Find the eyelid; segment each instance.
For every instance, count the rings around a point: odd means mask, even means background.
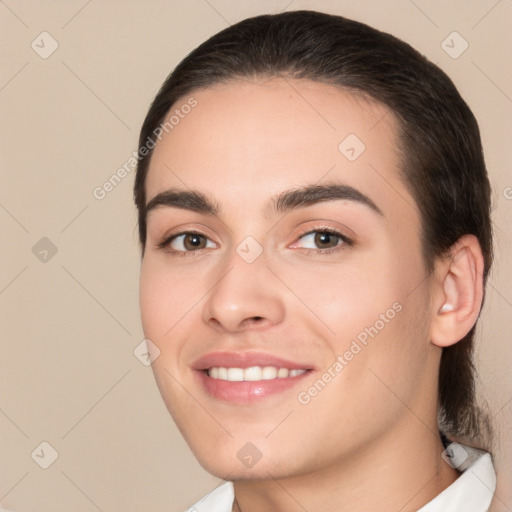
[[[338,237],[342,242],[334,247],[330,248],[320,249],[312,249],[302,248],[305,250],[311,252],[311,251],[316,252],[320,254],[326,254],[340,250],[346,245],[350,246],[354,245],[354,240],[338,228],[334,228],[328,225],[320,225],[311,227],[297,235],[297,239],[300,240],[305,237],[311,234],[316,233],[327,233]],[[292,246],[296,244],[298,242],[294,242]]]
[[[350,246],[354,245],[354,240],[343,233],[341,230],[328,225],[317,225],[309,228],[296,235],[297,241],[313,233],[328,233],[338,237],[342,243],[336,245],[335,247],[314,249],[301,248],[309,253],[313,252],[320,254],[326,254],[340,250],[346,245]],[[214,243],[208,235],[201,231],[194,228],[191,228],[168,235],[164,235],[162,239],[156,243],[156,248],[163,250],[175,255],[177,254],[181,256],[194,255],[201,252],[204,248],[192,251],[170,250],[167,248],[172,241],[180,236],[191,234],[195,234],[201,236]],[[298,242],[293,242],[292,247]]]
[[[186,229],[185,230],[170,234],[167,234],[162,237],[161,240],[156,242],[155,247],[158,249],[164,250],[172,254],[178,253],[181,255],[192,254],[200,251],[182,251],[173,249],[169,251],[168,247],[173,240],[181,236],[191,234],[195,234],[203,237],[209,241],[211,241],[214,243],[210,236],[199,230],[194,228]]]

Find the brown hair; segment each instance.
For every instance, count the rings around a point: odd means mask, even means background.
[[[283,76],[289,78],[302,78],[336,85],[350,92],[376,100],[389,108],[399,121],[402,164],[400,171],[416,202],[421,216],[423,253],[427,271],[432,272],[436,258],[447,254],[451,246],[464,234],[474,234],[479,241],[485,261],[484,284],[492,261],[492,236],[490,214],[490,186],[483,157],[478,125],[471,111],[448,76],[440,69],[403,41],[359,22],[314,11],[294,11],[273,15],[264,15],[246,19],[216,34],[192,51],[174,70],[165,81],[152,103],[141,129],[140,146],[144,146],[175,103],[195,90],[219,83],[259,77]],[[490,438],[492,430],[489,423],[476,404],[473,360],[472,361],[475,325],[462,341],[443,349],[440,367],[439,388],[439,427],[446,433],[465,439],[478,439],[483,432]],[[143,256],[146,239],[145,196],[145,181],[152,152],[150,151],[139,160],[134,189],[134,196],[139,216],[139,235]]]

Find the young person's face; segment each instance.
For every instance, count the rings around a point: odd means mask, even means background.
[[[396,118],[383,106],[360,99],[332,86],[306,81],[276,79],[220,85],[192,93],[198,104],[155,146],[146,183],[147,202],[166,190],[202,193],[219,211],[215,214],[169,205],[150,210],[147,220],[147,241],[141,270],[140,297],[144,333],[161,351],[152,366],[164,401],[197,458],[210,472],[228,479],[280,477],[306,473],[359,455],[383,442],[400,444],[401,433],[413,429],[429,434],[427,426],[435,424],[437,367],[441,350],[429,343],[430,306],[429,285],[421,255],[420,221],[415,202],[399,177]],[[275,208],[274,199],[291,190],[330,184],[350,188],[344,196],[307,204],[284,201],[290,209]],[[276,377],[273,370],[212,370],[213,376],[207,376],[209,368],[244,368],[254,366],[307,370],[298,376]],[[257,380],[232,382],[225,378],[252,378]],[[176,235],[163,249],[157,244]],[[324,234],[325,230],[340,232],[340,236]],[[188,98],[182,99],[172,109],[179,108]]]

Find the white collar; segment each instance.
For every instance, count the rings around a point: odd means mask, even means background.
[[[462,472],[458,479],[454,482],[431,501],[417,511],[419,512],[487,512],[489,506],[493,496],[496,485],[496,477],[490,454],[486,452],[469,446],[456,443],[451,443],[445,451],[450,452],[450,447],[459,459],[456,465]],[[187,512],[231,512],[234,499],[234,490],[232,482],[225,482],[188,509]]]
[[[452,443],[446,448],[447,453],[451,448],[456,456],[462,454],[462,460],[454,466],[463,471],[459,478],[417,512],[437,512],[441,511],[487,512],[496,488],[496,477],[490,454],[482,450],[458,443]]]

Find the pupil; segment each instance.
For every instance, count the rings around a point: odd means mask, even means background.
[[[331,234],[323,232],[316,235],[316,241],[317,245],[329,245],[331,242]]]
[[[196,248],[201,245],[201,235],[191,234],[188,236],[188,245],[192,246],[192,247]]]

